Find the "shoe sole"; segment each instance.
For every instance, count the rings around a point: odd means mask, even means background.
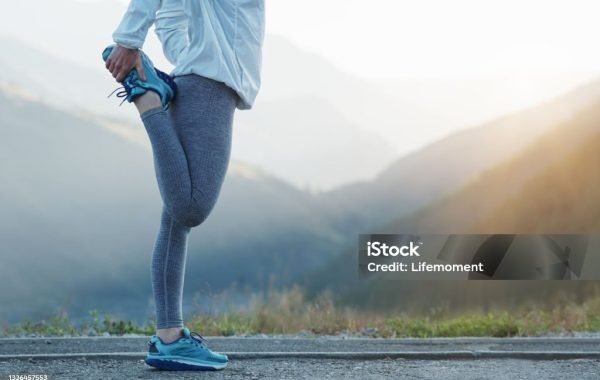
[[[178,358],[166,359],[150,358],[146,358],[145,363],[149,365],[158,369],[171,370],[191,370],[214,371],[224,369],[228,363],[215,363],[199,361],[194,361],[183,359]]]

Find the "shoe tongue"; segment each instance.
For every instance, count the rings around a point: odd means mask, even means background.
[[[191,338],[191,335],[189,329],[187,327],[183,327],[182,332],[183,336],[185,336],[187,338]]]

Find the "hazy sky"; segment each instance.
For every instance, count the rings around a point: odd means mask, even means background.
[[[306,67],[309,75],[329,74],[326,92],[333,96],[322,102],[351,123],[394,144],[398,155],[406,154],[462,128],[478,125],[562,94],[581,84],[600,77],[600,50],[596,41],[600,33],[600,0],[287,0],[266,0],[268,37],[265,52],[264,84],[257,100],[258,112],[262,103],[289,97],[308,96],[321,99],[324,92],[308,80],[294,82],[294,73]],[[4,12],[0,12],[0,35],[22,41],[59,59],[93,70],[106,77],[106,88],[101,93],[110,93],[115,84],[107,74],[100,59],[100,49],[111,41],[111,35],[125,11],[128,0],[28,0],[7,2]],[[170,71],[154,33],[150,32],[144,49],[162,70]],[[362,102],[363,108],[336,102],[343,98],[341,80],[356,85],[353,99],[360,99],[369,89],[369,103]],[[122,107],[109,111],[111,115],[130,115],[130,120],[139,121],[133,108]],[[31,70],[23,78],[45,83],[46,78]],[[344,76],[331,69],[319,56],[353,76]],[[107,100],[102,96],[94,99],[99,110]],[[274,43],[291,39],[294,46],[283,44]],[[298,53],[296,47],[319,55]],[[279,59],[290,52],[291,61]],[[279,80],[290,72],[289,81]],[[240,116],[238,124],[243,124],[245,116]],[[2,58],[11,59],[9,51]],[[271,38],[278,34],[285,39]],[[420,125],[413,129],[403,127]]]
[[[500,75],[567,72],[577,70],[597,70],[600,66],[600,52],[598,40],[600,36],[600,0],[501,0],[497,1],[464,0],[266,0],[268,32],[283,35],[304,48],[321,54],[343,69],[364,77],[373,79],[428,78],[462,78],[486,75]]]

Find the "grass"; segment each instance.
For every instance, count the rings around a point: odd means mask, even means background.
[[[69,321],[68,315],[63,309],[57,313],[49,317],[48,320],[42,320],[34,323],[29,320],[25,320],[13,325],[4,325],[0,333],[1,336],[7,336],[25,334],[33,334],[45,336],[84,335],[88,335],[93,331],[97,336],[106,332],[112,335],[135,334],[141,334],[150,335],[154,333],[154,322],[150,320],[141,326],[129,321],[117,319],[109,315],[104,315],[101,319],[99,310],[89,310],[87,320],[79,325],[76,325]]]
[[[582,331],[600,331],[600,297],[592,298],[582,303],[558,306],[551,310],[534,309],[515,311],[498,310],[485,313],[476,311],[459,313],[453,313],[437,311],[420,315],[372,313],[335,305],[332,295],[326,293],[309,302],[299,288],[284,291],[272,291],[261,297],[256,297],[248,311],[234,311],[213,315],[195,315],[185,324],[192,330],[210,336],[225,336],[249,334],[295,334],[299,333],[320,334],[345,334],[378,337],[432,337],[485,336],[500,337],[525,336]],[[35,334],[44,336],[87,335],[92,331],[96,334],[122,335],[127,333],[150,335],[154,334],[154,320],[149,320],[142,325],[105,315],[96,310],[91,310],[86,321],[77,326],[70,322],[67,313],[62,311],[45,320],[34,323],[27,320],[10,326],[5,325],[0,332],[3,336],[26,334]]]

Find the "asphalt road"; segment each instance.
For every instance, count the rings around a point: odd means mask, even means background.
[[[418,339],[344,339],[326,337],[305,339],[297,338],[208,338],[210,348],[230,354],[231,362],[227,369],[217,372],[169,372],[156,370],[142,363],[148,337],[85,337],[81,338],[29,338],[0,339],[0,380],[9,379],[9,375],[44,374],[50,379],[200,379],[439,379],[600,379],[600,338],[590,338]]]

